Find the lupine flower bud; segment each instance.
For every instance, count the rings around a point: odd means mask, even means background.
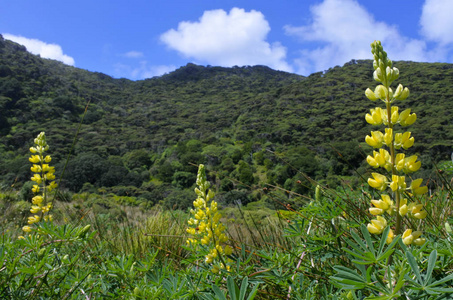
[[[382,71],[380,67],[377,67],[374,72],[373,74],[374,80],[379,81],[377,82],[382,82],[383,80],[383,76]]]
[[[407,109],[401,113],[398,122],[399,122],[401,126],[408,126],[413,124],[416,120],[416,118],[417,118],[415,113],[411,114],[410,113],[411,109]]]
[[[388,100],[387,99],[388,93],[388,91],[386,87],[382,85],[378,85],[375,89],[374,93],[376,97],[384,101]]]
[[[371,89],[367,88],[365,92],[366,97],[370,100],[373,101],[375,101],[379,99]]]
[[[403,90],[403,85],[401,84],[399,84],[396,89],[393,95],[394,98],[398,98],[401,94]]]
[[[401,101],[406,99],[406,97],[407,99],[410,93],[408,88],[406,86],[398,97],[395,97],[395,99],[400,100],[401,100]]]

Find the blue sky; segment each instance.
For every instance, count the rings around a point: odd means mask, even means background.
[[[453,62],[453,0],[285,0],[279,1],[247,0],[203,0],[179,1],[129,0],[125,1],[107,0],[79,0],[75,1],[47,0],[0,0],[0,33],[6,38],[25,45],[30,52],[87,70],[101,72],[117,78],[142,79],[164,74],[189,63],[218,66],[266,65],[275,69],[306,75],[345,63],[353,59],[371,59],[369,44],[374,40],[381,40],[391,59],[430,62]]]

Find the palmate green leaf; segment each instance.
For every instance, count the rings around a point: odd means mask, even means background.
[[[234,281],[234,280],[230,275],[227,279],[228,296],[229,295],[231,299],[232,300],[237,300],[239,295],[239,290],[237,286]]]
[[[358,246],[359,245],[362,249],[362,250],[369,251],[369,250],[366,245],[360,237],[353,231],[351,231],[351,235],[356,242]]]
[[[242,281],[240,289],[239,298],[240,300],[241,298],[241,300],[245,298],[246,293],[248,285],[248,278],[249,277],[245,276]]]
[[[212,288],[213,289],[215,294],[217,298],[215,299],[222,300],[227,300],[227,299],[225,295],[217,285],[213,285]]]
[[[356,271],[343,266],[334,266],[334,270],[337,271],[337,274],[329,278],[332,280],[337,282],[342,288],[347,289],[361,289],[367,286],[367,282],[366,279],[359,275]]]
[[[342,250],[346,252],[352,256],[361,260],[351,260],[354,262],[360,264],[371,264],[373,261],[374,263],[374,257],[371,256],[371,258],[369,255],[365,256],[359,254],[351,250],[346,248],[342,248]],[[364,254],[366,255],[366,253]]]
[[[429,286],[432,287],[442,284],[449,281],[453,280],[453,274],[451,274],[447,276],[442,279],[441,279],[430,284]],[[451,289],[450,287],[449,289]]]
[[[418,284],[422,285],[423,283],[423,282],[418,265],[415,259],[415,258],[410,251],[406,251],[406,254],[407,260],[410,266],[416,277]]]
[[[426,273],[425,281],[425,285],[429,283],[431,281],[433,269],[434,269],[437,258],[437,251],[434,249],[430,254],[428,261],[428,265]]]

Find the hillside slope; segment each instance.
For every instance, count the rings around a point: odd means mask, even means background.
[[[194,167],[188,163],[206,163],[214,171],[219,190],[227,194],[238,190],[242,186],[225,179],[232,178],[249,185],[268,182],[304,192],[296,183],[301,178],[296,169],[320,180],[339,175],[351,175],[356,168],[367,169],[363,164],[364,154],[372,150],[363,144],[364,137],[373,128],[364,121],[364,114],[377,105],[364,98],[364,89],[374,86],[371,61],[355,61],[306,77],[278,71],[262,66],[225,68],[219,67],[206,67],[189,64],[167,75],[134,82],[126,79],[115,79],[107,75],[75,68],[30,54],[24,47],[0,37],[0,164],[5,167],[0,170],[0,181],[9,186],[15,182],[19,185],[29,178],[28,150],[35,136],[41,131],[45,131],[55,160],[60,162],[56,169],[62,169],[80,120],[88,103],[88,109],[62,185],[74,191],[82,189],[94,191],[101,186],[117,193],[120,187],[128,187],[128,193],[156,202],[174,194],[181,198],[194,182]],[[410,128],[417,141],[413,151],[435,161],[446,159],[452,149],[453,137],[453,65],[406,62],[394,62],[401,74],[398,82],[410,88],[412,94],[400,109],[410,108],[417,113],[418,121]],[[341,152],[347,163],[336,152]]]

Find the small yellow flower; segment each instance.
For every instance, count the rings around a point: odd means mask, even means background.
[[[378,173],[372,173],[373,179],[371,178],[368,179],[368,184],[372,187],[381,191],[385,190],[386,186],[387,188],[387,182],[386,184],[387,179],[385,176]]]
[[[26,225],[27,226],[23,226],[22,229],[24,232],[28,232],[27,233],[32,231],[32,228],[30,226]]]
[[[40,191],[40,187],[37,185],[33,185],[32,191],[34,192],[32,193],[38,193]]]
[[[40,162],[40,156],[38,155],[32,155],[29,159],[30,162],[35,164],[39,162]]]
[[[401,113],[399,119],[399,121],[400,125],[404,126],[408,126],[413,124],[416,120],[416,118],[417,118],[415,113],[411,114],[410,115],[411,109],[407,109]]]
[[[405,245],[410,245],[413,241],[414,237],[412,235],[412,229],[408,229],[403,233],[402,240]]]
[[[402,191],[406,189],[406,187],[405,176],[392,175],[392,182],[390,183],[390,187],[394,192],[398,190]]]
[[[387,221],[382,217],[381,216],[377,216],[377,218],[370,221],[372,222],[367,225],[367,227],[368,231],[373,234],[381,234],[387,225]]]
[[[39,195],[32,198],[32,203],[36,205],[40,205],[43,201],[43,197]]]
[[[406,150],[414,145],[414,139],[413,137],[409,137],[411,136],[411,132],[405,132],[404,134],[400,133],[396,133],[395,136],[395,140],[394,144],[396,149],[400,149],[402,147]]]
[[[427,186],[420,187],[421,184],[423,180],[422,178],[418,178],[420,179],[413,180],[411,183],[411,187],[412,193],[416,195],[420,195],[425,194],[428,190]]]
[[[30,208],[30,212],[34,214],[38,213],[41,209],[41,208],[40,206],[32,205],[31,210]]]
[[[32,224],[36,223],[40,221],[40,217],[37,215],[33,215],[35,216],[28,217],[28,221],[27,223],[31,225]]]
[[[384,142],[384,136],[382,132],[378,131],[372,131],[371,134],[371,136],[366,136],[365,140],[367,144],[374,148],[381,148]]]
[[[383,115],[384,113],[382,109],[383,108],[377,107],[374,109],[370,109],[370,114],[366,114],[365,118],[368,123],[372,125],[379,125],[383,123]]]

